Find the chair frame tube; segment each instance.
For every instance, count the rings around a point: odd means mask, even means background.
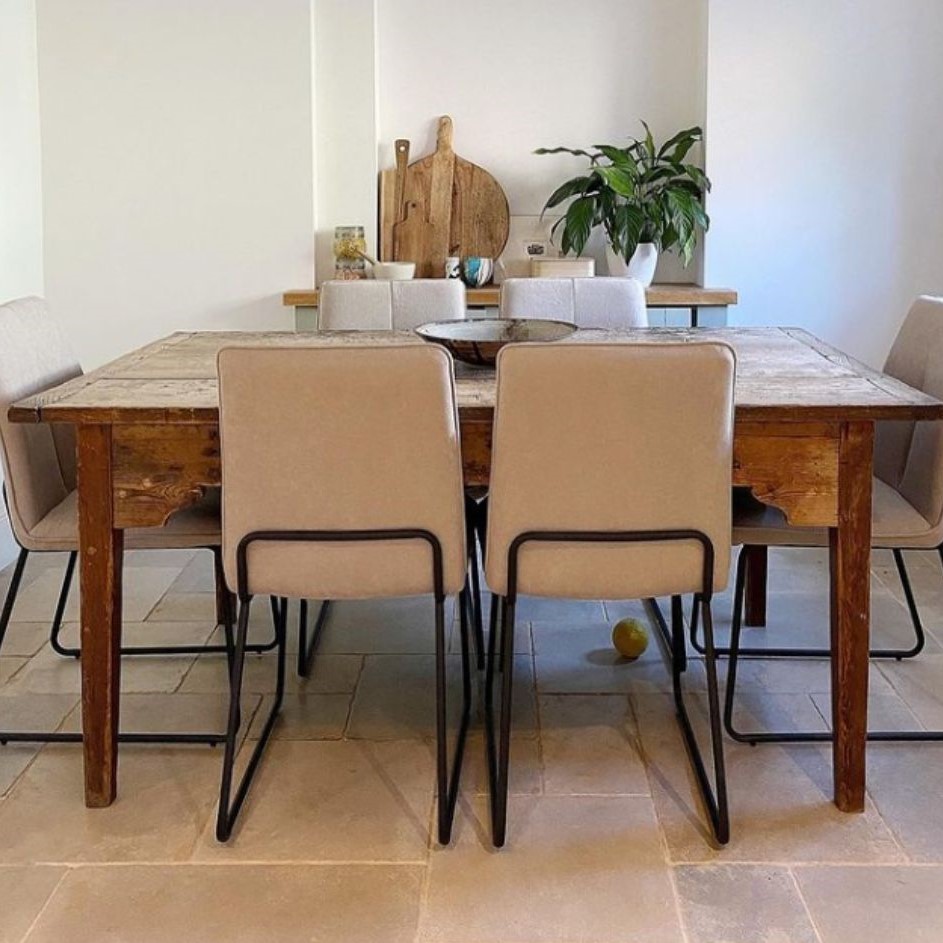
[[[646,543],[694,540],[701,544],[703,555],[702,588],[696,598],[704,613],[707,652],[705,662],[707,676],[711,739],[715,784],[712,788],[683,697],[682,677],[687,665],[680,595],[672,598],[672,623],[670,633],[656,605],[656,625],[666,659],[671,669],[675,704],[679,725],[715,839],[720,844],[727,844],[730,832],[726,778],[711,607],[714,573],[714,547],[709,537],[701,531],[690,529],[615,531],[574,530],[558,531],[527,531],[516,536],[508,546],[507,595],[502,597],[492,596],[485,705],[487,754],[491,792],[492,838],[495,847],[503,847],[506,837],[509,759],[513,681],[513,642],[518,584],[518,559],[521,548],[529,542],[582,543]],[[493,708],[497,614],[499,603],[501,610],[501,664],[502,682],[500,724],[497,745],[495,739]]]

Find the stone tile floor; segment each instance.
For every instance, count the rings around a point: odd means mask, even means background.
[[[669,680],[654,646],[636,663],[620,662],[608,643],[612,620],[643,612],[636,603],[525,601],[521,603],[508,846],[491,848],[480,721],[470,735],[453,843],[444,849],[431,840],[434,817],[431,604],[421,599],[336,605],[311,680],[291,679],[284,714],[231,844],[220,847],[212,836],[221,754],[208,747],[122,747],[119,800],[107,811],[83,808],[81,753],[76,746],[0,746],[0,943],[55,941],[423,941],[427,943],[660,943],[876,943],[943,940],[943,745],[874,744],[869,749],[869,797],[865,815],[845,816],[832,807],[829,749],[822,746],[727,746],[734,838],[724,850],[711,847],[671,709]],[[78,727],[78,666],[51,653],[46,638],[63,558],[33,558],[0,659],[0,726]],[[211,559],[209,553],[128,554],[125,637],[163,642],[209,639],[214,633]],[[123,728],[194,730],[223,725],[226,683],[223,657],[124,659]],[[872,667],[872,716],[875,727],[943,727],[943,581],[936,556],[913,554],[908,561],[931,638],[918,660]],[[825,729],[829,672],[825,662],[746,662],[738,718],[745,723]],[[751,644],[822,643],[826,635],[827,562],[818,551],[782,551],[771,557],[769,628],[748,630]],[[874,556],[875,637],[883,643],[907,639],[910,625],[889,557]],[[273,658],[252,656],[246,673],[245,708],[251,741],[273,690]],[[715,615],[721,637],[729,628],[730,593],[716,600]],[[269,631],[267,605],[257,605],[252,630],[261,638]],[[703,687],[703,667],[694,660],[689,680],[697,702]],[[9,583],[10,568],[0,575],[0,594]]]

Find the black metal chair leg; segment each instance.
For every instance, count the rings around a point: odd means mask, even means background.
[[[455,809],[457,802],[465,745],[470,718],[471,698],[471,677],[469,644],[468,587],[467,581],[459,597],[463,702],[452,767],[449,775],[447,739],[447,647],[445,627],[445,596],[435,599],[435,608],[437,770],[438,792],[438,841],[444,845],[450,841]]]
[[[0,648],[2,648],[3,641],[9,624],[22,579],[29,554],[28,550],[21,548],[18,556],[0,615]]]
[[[330,600],[321,600],[309,644],[307,632],[308,612],[308,603],[307,599],[301,599],[299,606],[299,644],[297,656],[297,675],[305,678],[309,677],[312,664],[330,608]]]
[[[899,577],[903,590],[915,637],[915,644],[907,649],[885,648],[871,648],[868,657],[878,659],[894,659],[899,661],[917,656],[924,648],[926,639],[925,632],[913,592],[905,562],[901,550],[892,550]],[[741,646],[739,654],[745,657],[776,658],[829,658],[832,651],[828,648],[747,647]],[[704,654],[704,646],[699,642],[697,610],[696,605],[692,611],[690,630],[690,641],[693,648],[700,654]],[[730,647],[716,647],[717,655],[726,656],[730,655]],[[938,548],[940,552],[943,561],[943,548]],[[744,555],[742,548],[740,558]]]
[[[494,645],[489,639],[489,657],[486,707],[489,764],[492,822],[492,842],[495,847],[502,847],[506,840],[507,805],[509,778],[509,758],[513,681],[513,665],[515,601],[502,596],[501,601],[501,654],[502,690],[499,734],[496,747],[494,741],[493,711],[491,705],[491,692],[493,684],[494,662]],[[492,607],[496,602],[492,596]]]
[[[77,560],[77,551],[72,551],[69,555],[51,627],[50,638],[50,646],[58,654],[69,657],[79,657],[79,649],[67,649],[60,644],[59,637]]]
[[[276,625],[278,653],[276,692],[274,702],[235,793],[231,800],[238,731],[241,725],[241,695],[251,597],[239,601],[239,617],[230,688],[230,706],[215,836],[221,842],[228,841],[237,817],[243,805],[253,778],[278,718],[284,695],[286,646],[287,600],[277,600],[273,597],[272,607]]]

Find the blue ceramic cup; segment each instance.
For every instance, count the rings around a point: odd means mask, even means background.
[[[469,256],[462,261],[462,279],[469,288],[482,287],[490,282],[493,274],[493,259],[486,257]]]

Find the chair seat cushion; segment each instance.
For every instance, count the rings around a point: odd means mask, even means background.
[[[827,546],[828,535],[826,528],[798,527],[788,524],[782,511],[758,501],[746,489],[737,489],[733,504],[733,543],[737,545],[807,547]],[[878,478],[874,478],[872,498],[872,545],[881,548],[934,548],[940,544],[941,534],[896,490]]]
[[[219,489],[212,489],[201,501],[172,515],[164,527],[135,528],[125,531],[125,549],[186,549],[219,546],[221,541]],[[67,497],[50,511],[30,532],[24,543],[29,551],[69,551],[78,549],[78,516],[77,491],[72,491]]]

